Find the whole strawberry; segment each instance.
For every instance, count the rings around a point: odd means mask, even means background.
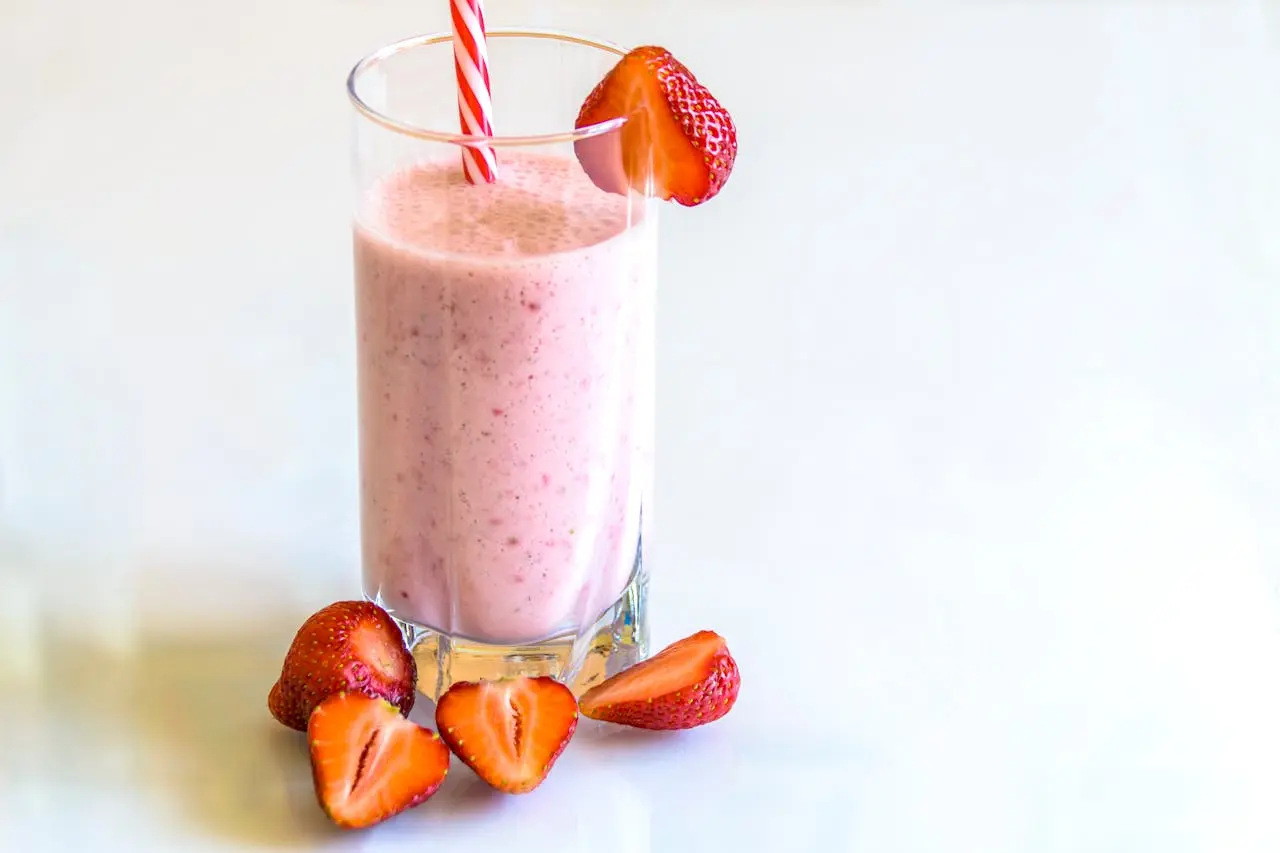
[[[282,725],[305,732],[311,713],[327,697],[340,692],[353,692],[384,699],[407,715],[415,701],[416,663],[404,645],[400,630],[384,610],[367,601],[345,601],[332,604],[308,618],[298,631],[285,658],[280,677],[271,689],[268,699],[269,711]]]

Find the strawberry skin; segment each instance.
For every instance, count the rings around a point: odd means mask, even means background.
[[[280,676],[268,695],[268,708],[277,721],[290,728],[305,732],[313,709],[328,696],[344,691],[352,691],[387,700],[407,715],[415,701],[416,663],[404,645],[402,634],[389,615],[373,603],[364,601],[343,601],[330,605],[308,618],[298,631],[285,658]]]
[[[578,720],[577,703],[570,689],[549,676],[455,683],[436,703],[436,724],[441,736],[450,749],[481,778],[497,790],[513,794],[527,793],[540,785],[573,736]]]
[[[661,730],[688,729],[716,721],[729,712],[736,701],[740,687],[739,670],[722,637],[712,631],[702,631],[671,645],[655,656],[615,675],[586,692],[580,699],[580,711],[589,718],[646,729]]]
[[[688,206],[700,205],[718,194],[730,176],[737,155],[737,130],[729,113],[681,62],[660,46],[639,47],[625,55],[586,98],[575,125],[578,129],[624,117],[628,118],[620,130],[581,140],[574,146],[580,162],[593,181],[605,191],[623,193],[629,188]]]
[[[345,692],[327,697],[311,714],[307,729],[313,780],[317,799],[328,817],[340,827],[351,829],[369,827],[426,800],[438,790],[447,775],[451,754],[436,733],[403,718],[398,707],[380,698]]]

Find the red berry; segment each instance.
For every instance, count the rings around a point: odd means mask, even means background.
[[[569,688],[551,678],[543,676],[538,678],[524,677],[495,681],[457,682],[437,701],[436,724],[441,736],[452,751],[491,786],[507,793],[526,793],[540,785],[573,736],[578,720],[577,704]]]
[[[371,826],[420,803],[436,793],[445,778],[450,762],[449,751],[435,733],[404,718],[394,704],[357,693],[338,693],[321,702],[312,713],[307,729],[314,787],[322,809],[338,825],[348,829]]]
[[[304,732],[313,709],[329,696],[342,691],[355,692],[387,700],[407,715],[415,700],[416,663],[404,645],[401,632],[389,615],[376,605],[365,601],[344,601],[330,605],[307,619],[298,631],[285,658],[280,677],[270,690],[267,708],[280,723]]]
[[[629,188],[688,206],[698,205],[716,196],[729,178],[737,153],[737,133],[730,114],[690,72],[664,48],[649,45],[629,52],[588,95],[575,124],[579,128],[626,117],[622,129],[581,140],[574,146],[579,160],[592,180],[605,191],[624,193]]]
[[[720,719],[731,709],[739,693],[740,679],[738,668],[723,638],[711,631],[702,631],[671,645],[655,656],[619,673],[589,690],[581,697],[580,707],[583,714],[594,719],[642,728],[663,730],[692,728]]]

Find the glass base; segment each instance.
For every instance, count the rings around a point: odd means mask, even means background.
[[[418,667],[418,690],[434,701],[457,681],[494,680],[505,677],[549,675],[569,686],[575,696],[646,657],[649,643],[646,606],[648,576],[640,563],[619,599],[603,613],[595,623],[579,634],[565,634],[532,644],[514,645],[494,645],[463,638],[455,638],[425,626],[393,617],[402,630]]]

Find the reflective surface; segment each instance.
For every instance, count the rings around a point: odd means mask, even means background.
[[[0,87],[0,569],[0,850],[505,850],[515,835],[531,851],[773,849],[886,851],[1271,853],[1280,848],[1280,542],[1278,154],[1276,26],[1268,4],[1239,2],[946,5],[803,3],[811,15],[734,2],[734,38],[724,38],[727,4],[509,3],[490,16],[670,45],[734,112],[743,139],[737,174],[706,209],[665,211],[659,315],[658,528],[651,629],[656,647],[706,626],[726,635],[743,671],[743,693],[732,715],[704,730],[665,738],[583,727],[542,789],[524,798],[498,798],[459,768],[432,803],[368,834],[337,835],[314,806],[301,740],[271,722],[264,701],[294,628],[315,608],[360,589],[345,100],[338,85],[354,58],[406,32],[438,30],[447,11],[413,3],[54,4],[21,0],[0,10],[0,71],[41,86]],[[820,114],[841,144],[809,145],[786,131]]]

